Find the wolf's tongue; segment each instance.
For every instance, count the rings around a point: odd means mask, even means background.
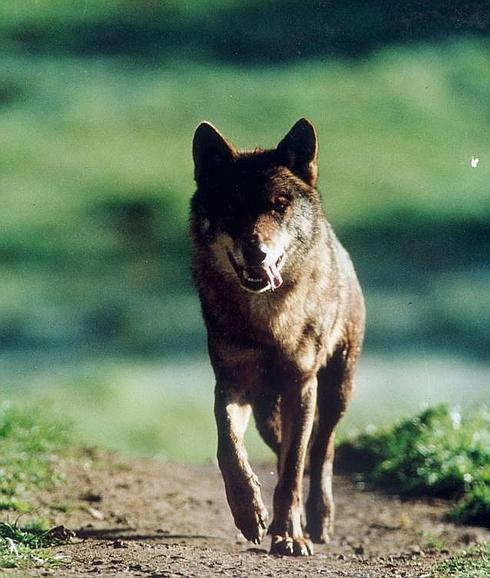
[[[264,265],[263,268],[268,278],[271,285],[272,290],[279,288],[283,284],[283,280],[281,275],[275,264],[270,265]]]

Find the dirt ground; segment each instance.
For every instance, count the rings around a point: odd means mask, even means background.
[[[282,558],[268,555],[269,538],[256,548],[243,539],[234,526],[225,498],[221,477],[216,467],[162,463],[149,460],[125,460],[116,456],[100,454],[93,460],[79,459],[67,469],[67,483],[40,497],[39,514],[48,509],[57,523],[76,533],[70,542],[57,548],[58,553],[69,557],[70,563],[54,569],[39,569],[28,572],[33,576],[76,576],[207,577],[265,577],[270,576],[367,578],[372,577],[427,577],[433,563],[474,542],[490,540],[490,532],[481,528],[458,527],[444,521],[447,503],[423,500],[402,501],[398,498],[366,490],[363,485],[350,477],[337,476],[335,483],[337,514],[336,535],[330,544],[316,547],[315,556],[308,558]],[[273,466],[257,468],[267,502],[270,506],[273,487],[277,478]]]

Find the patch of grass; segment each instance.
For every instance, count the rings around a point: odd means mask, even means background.
[[[431,570],[431,578],[487,578],[490,574],[490,544],[483,544],[460,552],[453,556],[449,559],[439,563]]]
[[[403,420],[390,427],[365,432],[346,445],[362,461],[366,476],[370,481],[408,495],[426,495],[460,499],[450,514],[453,520],[460,522],[490,525],[490,494],[488,487],[490,480],[490,414],[484,409],[465,416],[457,410],[442,405],[428,410],[413,418]]]
[[[21,512],[29,511],[29,493],[36,488],[48,487],[58,479],[56,468],[61,456],[67,452],[69,444],[69,438],[67,424],[60,422],[53,422],[34,407],[21,408],[4,401],[0,406],[0,444],[1,448],[0,457],[0,510],[15,510]]]
[[[66,561],[66,558],[52,553],[48,548],[59,544],[63,542],[59,537],[55,529],[46,528],[45,522],[41,521],[36,521],[27,526],[23,527],[15,523],[0,522],[0,568],[23,568],[35,566],[57,565]]]
[[[431,532],[422,532],[421,536],[425,541],[424,548],[432,550],[439,550],[443,549],[445,545],[443,541],[440,536]]]
[[[56,467],[64,456],[68,455],[70,438],[69,429],[66,423],[53,420],[39,411],[39,406],[22,407],[3,402],[0,407],[0,509],[9,512],[28,512],[32,509],[31,494],[33,490],[50,487],[61,479]],[[0,522],[0,568],[24,568],[59,564],[65,562],[64,558],[52,553],[48,547],[64,542],[64,536],[60,528],[50,528],[49,522],[37,518],[21,526],[18,522],[11,523],[7,519]]]
[[[457,503],[450,513],[450,517],[456,521],[466,523],[470,523],[490,527],[490,486],[487,479],[486,483],[480,483],[471,488],[462,500]]]

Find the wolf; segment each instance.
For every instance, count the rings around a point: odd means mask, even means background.
[[[365,311],[361,289],[349,256],[336,237],[323,211],[320,195],[316,188],[318,141],[313,123],[301,118],[274,149],[237,150],[211,123],[202,122],[196,130],[192,144],[197,189],[191,200],[190,229],[193,250],[192,267],[208,336],[208,351],[216,379],[214,408],[218,438],[217,459],[224,481],[226,496],[236,525],[248,540],[258,544],[267,532],[272,535],[271,554],[305,556],[313,554],[313,543],[327,543],[333,529],[334,511],[332,480],[335,427],[344,413],[353,392],[355,370],[363,342]],[[252,412],[260,435],[278,457],[278,482],[273,495],[273,516],[270,525],[260,490],[260,483],[249,463],[243,437]],[[307,501],[303,507],[302,485],[306,462],[310,478]]]

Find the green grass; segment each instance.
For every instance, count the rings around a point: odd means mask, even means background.
[[[61,480],[59,469],[60,461],[68,455],[71,441],[68,428],[65,422],[57,421],[40,413],[39,406],[35,407],[15,406],[4,401],[0,406],[0,506],[0,550],[0,568],[26,568],[36,566],[50,566],[63,563],[64,559],[51,552],[49,547],[62,542],[56,531],[52,529],[47,521],[35,518],[21,524],[20,520],[26,519],[26,514],[36,509],[32,494],[37,490],[49,488]],[[19,520],[13,523],[7,521],[13,518]]]
[[[0,406],[0,510],[13,510],[19,512],[26,512],[30,511],[29,494],[36,489],[49,487],[58,480],[57,466],[62,456],[68,452],[69,444],[69,438],[66,424],[54,422],[40,414],[38,407],[33,406],[26,408],[11,405],[7,402],[2,402]]]
[[[450,514],[450,517],[457,522],[478,524],[483,526],[490,527],[490,482],[488,479],[482,483],[476,483],[459,502],[455,505]]]
[[[23,527],[15,523],[0,522],[0,568],[25,568],[53,566],[62,564],[67,562],[67,558],[53,553],[49,548],[64,543],[57,536],[55,531],[46,527],[44,522],[33,523]]]
[[[490,544],[486,544],[473,547],[458,553],[447,560],[437,563],[431,570],[431,578],[487,578],[490,574]]]
[[[400,421],[393,426],[364,433],[346,445],[361,460],[368,480],[407,495],[426,495],[460,499],[449,515],[456,521],[490,526],[490,503],[488,490],[490,482],[490,414],[485,409],[462,416],[459,411],[442,406],[427,410],[413,418]]]

